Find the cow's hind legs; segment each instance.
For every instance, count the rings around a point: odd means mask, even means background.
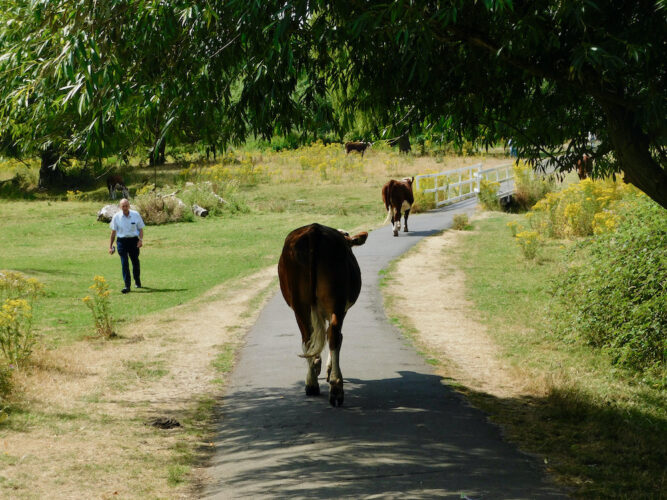
[[[405,224],[404,228],[404,232],[408,232],[408,217],[410,210],[405,210],[404,217],[404,224]]]
[[[306,378],[306,396],[315,396],[320,395],[320,390],[318,381],[318,377],[321,371],[322,363],[320,355],[315,357],[307,358],[308,364],[308,370]]]
[[[401,214],[399,210],[396,214],[396,218],[394,222],[394,225],[393,234],[396,238],[401,228]]]
[[[339,319],[336,314],[332,314],[331,324],[329,330],[329,343],[330,359],[327,367],[328,377],[328,381],[330,385],[329,396],[329,401],[332,406],[342,406],[344,399],[343,378],[339,362],[339,355],[342,342],[342,335],[341,331],[344,312]]]

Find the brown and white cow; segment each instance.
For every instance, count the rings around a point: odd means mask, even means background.
[[[583,154],[581,158],[577,160],[576,167],[577,173],[580,180],[586,179],[590,173],[592,168],[592,158],[587,154]]]
[[[122,193],[123,198],[129,199],[129,192],[123,180],[122,176],[114,174],[107,177],[107,186],[111,199],[116,199],[116,192],[119,191]]]
[[[382,187],[382,197],[385,207],[388,212],[384,223],[391,221],[393,226],[393,235],[398,237],[398,233],[401,227],[401,212],[404,211],[404,232],[408,232],[408,218],[410,210],[414,200],[412,185],[414,177],[410,178],[405,178],[400,181],[395,180],[391,180]]]
[[[367,142],[345,142],[345,149],[347,155],[352,151],[356,151],[361,153],[362,157],[363,157],[365,150],[371,147],[373,143]]]
[[[342,342],[342,326],[346,313],[358,298],[361,287],[361,273],[356,259],[350,247],[364,244],[368,236],[366,231],[352,237],[336,229],[315,223],[293,230],[286,238],[278,266],[279,283],[284,299],[294,312],[302,338],[303,357],[309,362],[306,378],[306,395],[320,395],[318,376],[321,370],[321,352],[328,341],[329,357],[327,364],[327,380],[330,384],[329,401],[332,406],[342,405],[344,397],[343,382],[339,359]]]

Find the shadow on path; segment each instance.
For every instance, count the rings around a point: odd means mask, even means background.
[[[367,498],[377,494],[384,498],[428,498],[450,496],[458,499],[462,493],[475,498],[565,498],[554,488],[535,479],[542,475],[527,456],[507,454],[499,432],[495,426],[487,425],[483,414],[465,404],[461,396],[441,384],[439,376],[401,370],[399,377],[377,380],[346,379],[346,399],[343,408],[329,407],[326,382],[321,378],[322,396],[310,398],[305,397],[303,384],[296,384],[286,392],[284,388],[269,388],[235,392],[226,397],[220,434],[212,465],[224,473],[218,488],[211,489],[207,494],[220,498],[252,497],[295,498]]]

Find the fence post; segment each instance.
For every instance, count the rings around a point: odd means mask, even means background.
[[[438,200],[438,178],[437,173],[434,177],[434,195],[435,205],[437,208]]]

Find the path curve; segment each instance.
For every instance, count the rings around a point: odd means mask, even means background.
[[[394,238],[388,225],[370,233],[365,246],[353,248],[361,269],[363,283],[360,298],[344,320],[341,366],[345,382],[345,402],[342,408],[332,408],[328,402],[328,385],[321,379],[322,396],[305,397],[306,362],[298,356],[302,344],[294,316],[278,292],[266,305],[248,336],[227,386],[222,405],[214,456],[207,471],[210,481],[203,498],[457,498],[492,499],[515,498],[565,498],[564,494],[546,480],[539,462],[502,440],[500,428],[488,422],[484,414],[468,405],[463,397],[445,385],[386,318],[379,289],[379,271],[423,238],[450,227],[454,213],[474,213],[476,200],[468,200],[454,206],[409,218],[411,232]]]

